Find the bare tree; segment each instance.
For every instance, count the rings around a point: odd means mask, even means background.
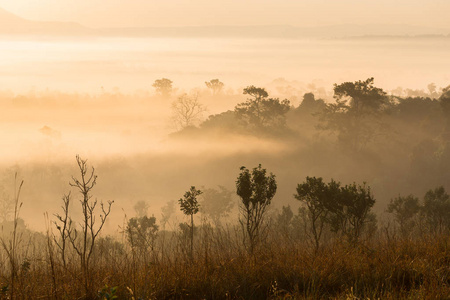
[[[201,120],[204,112],[206,112],[206,107],[198,101],[198,95],[190,96],[186,94],[180,96],[176,101],[172,103],[173,116],[173,120],[174,124],[177,129],[182,129],[190,126],[194,126],[198,124]]]
[[[79,236],[79,231],[75,228],[69,232],[69,239],[73,247],[80,258],[80,263],[84,279],[84,285],[87,297],[89,297],[91,291],[90,287],[91,281],[90,282],[89,262],[94,249],[95,241],[100,232],[103,227],[110,212],[113,201],[108,201],[106,207],[103,202],[100,202],[101,209],[100,218],[100,222],[96,227],[96,215],[95,210],[98,203],[97,199],[93,200],[92,199],[91,191],[96,184],[97,176],[93,167],[89,173],[87,162],[86,160],[81,159],[77,154],[76,159],[82,178],[78,179],[72,176],[72,180],[69,184],[73,187],[77,188],[82,197],[80,201],[83,216],[80,225],[81,236]]]
[[[63,203],[62,210],[63,208],[63,215],[57,214],[53,214],[58,220],[53,222],[60,235],[57,237],[53,234],[53,239],[55,243],[59,249],[64,268],[66,264],[65,254],[69,238],[71,234],[72,230],[72,221],[69,216],[69,209],[71,197],[71,193],[70,192],[62,197]]]

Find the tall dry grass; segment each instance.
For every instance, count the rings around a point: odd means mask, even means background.
[[[320,299],[450,299],[450,237],[446,235],[390,239],[380,235],[365,240],[356,245],[350,245],[338,238],[330,239],[317,253],[299,236],[281,235],[277,229],[271,229],[251,256],[242,243],[240,228],[231,226],[219,228],[203,226],[196,231],[194,257],[190,258],[189,239],[175,231],[160,232],[155,251],[132,249],[118,238],[102,237],[96,245],[91,267],[93,294],[99,299],[111,299],[114,295],[122,299]],[[16,274],[14,292],[11,288],[7,256],[1,255],[0,294],[3,299],[9,299],[13,293],[15,299],[86,299],[83,274],[76,254],[70,250],[66,255],[67,263],[65,267],[50,237],[39,235],[31,239],[18,250],[18,270]]]

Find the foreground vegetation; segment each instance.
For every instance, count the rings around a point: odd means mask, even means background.
[[[91,294],[87,297],[84,291],[84,278],[75,255],[69,256],[69,262],[65,267],[56,256],[56,249],[49,244],[47,249],[43,243],[39,246],[30,246],[21,258],[16,276],[15,299],[29,298],[68,299],[89,298],[112,299],[113,294],[121,299],[162,299],[173,298],[196,299],[249,299],[282,298],[393,299],[406,298],[410,299],[447,299],[450,295],[450,256],[448,236],[428,236],[415,239],[393,239],[382,235],[355,246],[350,246],[338,240],[331,241],[318,252],[311,251],[307,245],[299,240],[285,239],[282,235],[271,232],[270,237],[251,255],[234,239],[239,233],[230,228],[214,229],[202,227],[195,250],[194,258],[190,257],[186,241],[181,235],[165,233],[160,235],[160,241],[154,251],[142,252],[133,251],[121,243],[108,238],[101,239],[96,249],[91,267]],[[5,260],[2,264],[2,298],[9,298],[12,292],[8,287],[10,279],[5,273]]]
[[[224,211],[209,214],[213,219],[202,217],[200,225],[194,226],[194,217],[199,211],[200,204],[196,198],[204,193],[192,186],[179,201],[181,210],[190,218],[190,223],[181,223],[178,230],[159,230],[155,216],[147,217],[145,203],[137,206],[137,216],[127,221],[119,237],[101,237],[100,233],[110,213],[113,202],[103,203],[93,198],[91,193],[97,179],[94,168],[90,169],[86,161],[77,156],[80,177],[72,177],[71,185],[79,192],[82,215],[78,221],[71,212],[71,193],[64,195],[62,213],[49,220],[46,234],[33,233],[25,228],[19,216],[21,204],[19,199],[22,181],[16,191],[13,221],[9,223],[9,238],[3,231],[0,282],[2,299],[42,298],[55,299],[233,299],[298,298],[373,299],[425,298],[442,299],[450,297],[450,197],[442,187],[426,192],[423,203],[413,195],[393,199],[387,209],[394,217],[394,224],[378,224],[371,209],[376,200],[367,186],[354,184],[344,186],[333,180],[326,184],[322,178],[307,177],[305,182],[298,185],[295,198],[303,204],[296,215],[288,205],[278,213],[268,214],[268,208],[277,189],[276,176],[259,166],[250,171],[243,166],[236,182],[237,194],[241,197],[239,225],[221,225],[220,219]],[[229,202],[230,193],[208,191],[214,201]]]

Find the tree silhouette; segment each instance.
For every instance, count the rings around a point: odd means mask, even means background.
[[[157,93],[164,97],[169,97],[172,91],[172,81],[166,78],[162,78],[162,79],[156,79],[152,86],[155,88]]]
[[[165,227],[170,218],[175,212],[175,208],[176,202],[175,200],[170,200],[172,201],[168,201],[161,209],[161,224],[164,231],[165,229]]]
[[[253,100],[258,101],[262,100],[268,97],[268,95],[267,91],[263,88],[259,88],[252,85],[245,88],[244,87],[243,93],[244,95],[247,94],[254,98]]]
[[[96,240],[105,223],[111,211],[111,207],[114,201],[108,201],[106,206],[103,202],[100,202],[101,211],[99,215],[101,221],[96,225],[96,210],[98,202],[97,199],[93,200],[91,192],[96,184],[97,176],[93,167],[89,170],[86,160],[81,159],[77,154],[76,159],[81,176],[79,179],[73,176],[70,185],[76,188],[81,195],[81,199],[79,200],[82,210],[82,219],[79,225],[81,230],[75,228],[68,233],[70,233],[68,237],[74,249],[80,258],[80,262],[83,275],[85,291],[87,296],[90,297],[92,292],[91,285],[92,285],[90,265],[90,260],[92,256]],[[79,236],[80,231],[81,231],[81,236]]]
[[[328,104],[322,116],[322,123],[319,128],[332,131],[337,132],[339,141],[354,151],[359,151],[366,144],[373,139],[374,135],[383,128],[380,118],[380,114],[389,102],[385,92],[381,89],[373,86],[374,78],[370,78],[364,81],[346,82],[338,85],[334,84],[334,93],[335,103]]]
[[[439,101],[441,105],[442,111],[444,112],[444,116],[446,120],[446,126],[444,136],[445,140],[450,141],[450,86],[448,86],[442,90],[442,93],[440,97],[439,96]]]
[[[362,233],[364,226],[370,219],[370,211],[375,203],[370,187],[365,184],[361,185],[354,183],[341,187],[338,191],[338,189],[331,190],[330,196],[332,197],[333,201],[328,201],[329,209],[331,213],[329,220],[333,231],[340,232],[347,237],[348,241],[353,244],[357,243]]]
[[[450,195],[445,191],[444,187],[441,186],[435,189],[427,191],[424,197],[424,202],[422,210],[422,214],[424,218],[430,233],[434,233],[441,234],[450,230]]]
[[[286,121],[285,115],[290,110],[290,102],[286,99],[281,101],[276,98],[267,98],[268,94],[264,88],[258,88],[250,85],[249,87],[245,88],[243,93],[252,96],[247,101],[239,104],[235,108],[235,112],[238,118],[248,127],[258,130],[277,129],[284,128]]]
[[[205,82],[206,86],[210,89],[212,90],[213,95],[215,95],[219,94],[222,90],[224,86],[224,83],[223,83],[217,79],[213,79],[208,82]]]
[[[321,178],[307,177],[305,182],[297,186],[297,194],[293,196],[304,203],[307,209],[307,219],[310,224],[310,228],[315,246],[315,252],[319,249],[319,244],[325,222],[329,224],[332,231],[341,233],[346,236],[349,242],[354,244],[357,243],[365,224],[370,220],[370,211],[375,202],[374,198],[369,187],[364,184],[362,186],[355,183],[349,185],[343,186],[338,182],[332,180],[326,185]]]
[[[190,227],[191,231],[190,242],[190,256],[192,260],[193,258],[193,250],[194,228],[194,224],[193,215],[199,212],[199,204],[197,200],[197,197],[202,194],[202,191],[195,188],[195,186],[191,186],[190,190],[185,193],[183,197],[178,200],[179,201],[181,212],[182,210],[185,215],[189,215],[191,220],[191,224]]]
[[[138,249],[144,253],[149,247],[152,252],[154,248],[154,243],[157,235],[158,229],[158,225],[156,225],[156,218],[152,216],[152,217],[143,216],[139,217],[131,218],[128,222],[126,229],[127,238],[131,246]]]
[[[310,226],[309,230],[312,234],[312,238],[314,242],[315,252],[319,251],[321,237],[323,232],[324,224],[326,223],[326,219],[329,213],[327,201],[332,201],[330,190],[334,184],[337,184],[337,188],[339,189],[339,184],[332,182],[329,187],[324,183],[322,178],[311,177],[307,177],[305,182],[297,185],[297,193],[293,196],[305,205],[307,210],[307,220]]]
[[[232,196],[232,192],[228,190],[222,186],[218,186],[218,189],[211,189],[213,188],[203,190],[200,212],[208,217],[212,220],[216,227],[220,226],[220,219],[227,216],[230,212],[234,205]]]
[[[400,226],[400,231],[403,237],[407,237],[415,226],[416,225],[415,218],[418,214],[420,210],[419,199],[413,196],[414,195],[410,195],[405,197],[399,196],[391,200],[387,207],[387,212],[393,214],[396,222]]]
[[[244,242],[245,244],[245,237],[248,237],[249,252],[253,253],[259,237],[265,213],[275,194],[277,189],[277,183],[273,174],[267,175],[266,169],[262,169],[260,165],[251,172],[244,166],[240,168],[241,172],[238,177],[236,183],[237,193],[242,200],[242,204],[240,207],[241,217],[240,222],[244,229],[245,227]]]
[[[290,206],[291,205],[285,206],[283,204],[281,211],[276,217],[276,223],[277,227],[286,238],[290,238],[292,233],[293,227],[292,221],[294,220],[294,214]]]
[[[335,84],[334,87],[334,95],[336,102],[348,111],[355,114],[363,114],[367,113],[370,114],[381,109],[383,105],[387,103],[386,93],[382,89],[373,87],[374,79],[373,77],[363,81],[349,82],[345,82],[339,85]]]

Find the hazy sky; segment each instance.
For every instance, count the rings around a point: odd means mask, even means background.
[[[450,0],[397,0],[393,1],[381,0],[374,1],[358,0],[206,0],[75,0],[0,0],[0,6],[22,17],[35,20],[68,21],[75,21],[91,27],[140,26],[185,26],[208,25],[261,25],[278,24],[300,26],[313,26],[343,24],[406,24],[450,29],[450,22],[448,16],[450,9]]]

